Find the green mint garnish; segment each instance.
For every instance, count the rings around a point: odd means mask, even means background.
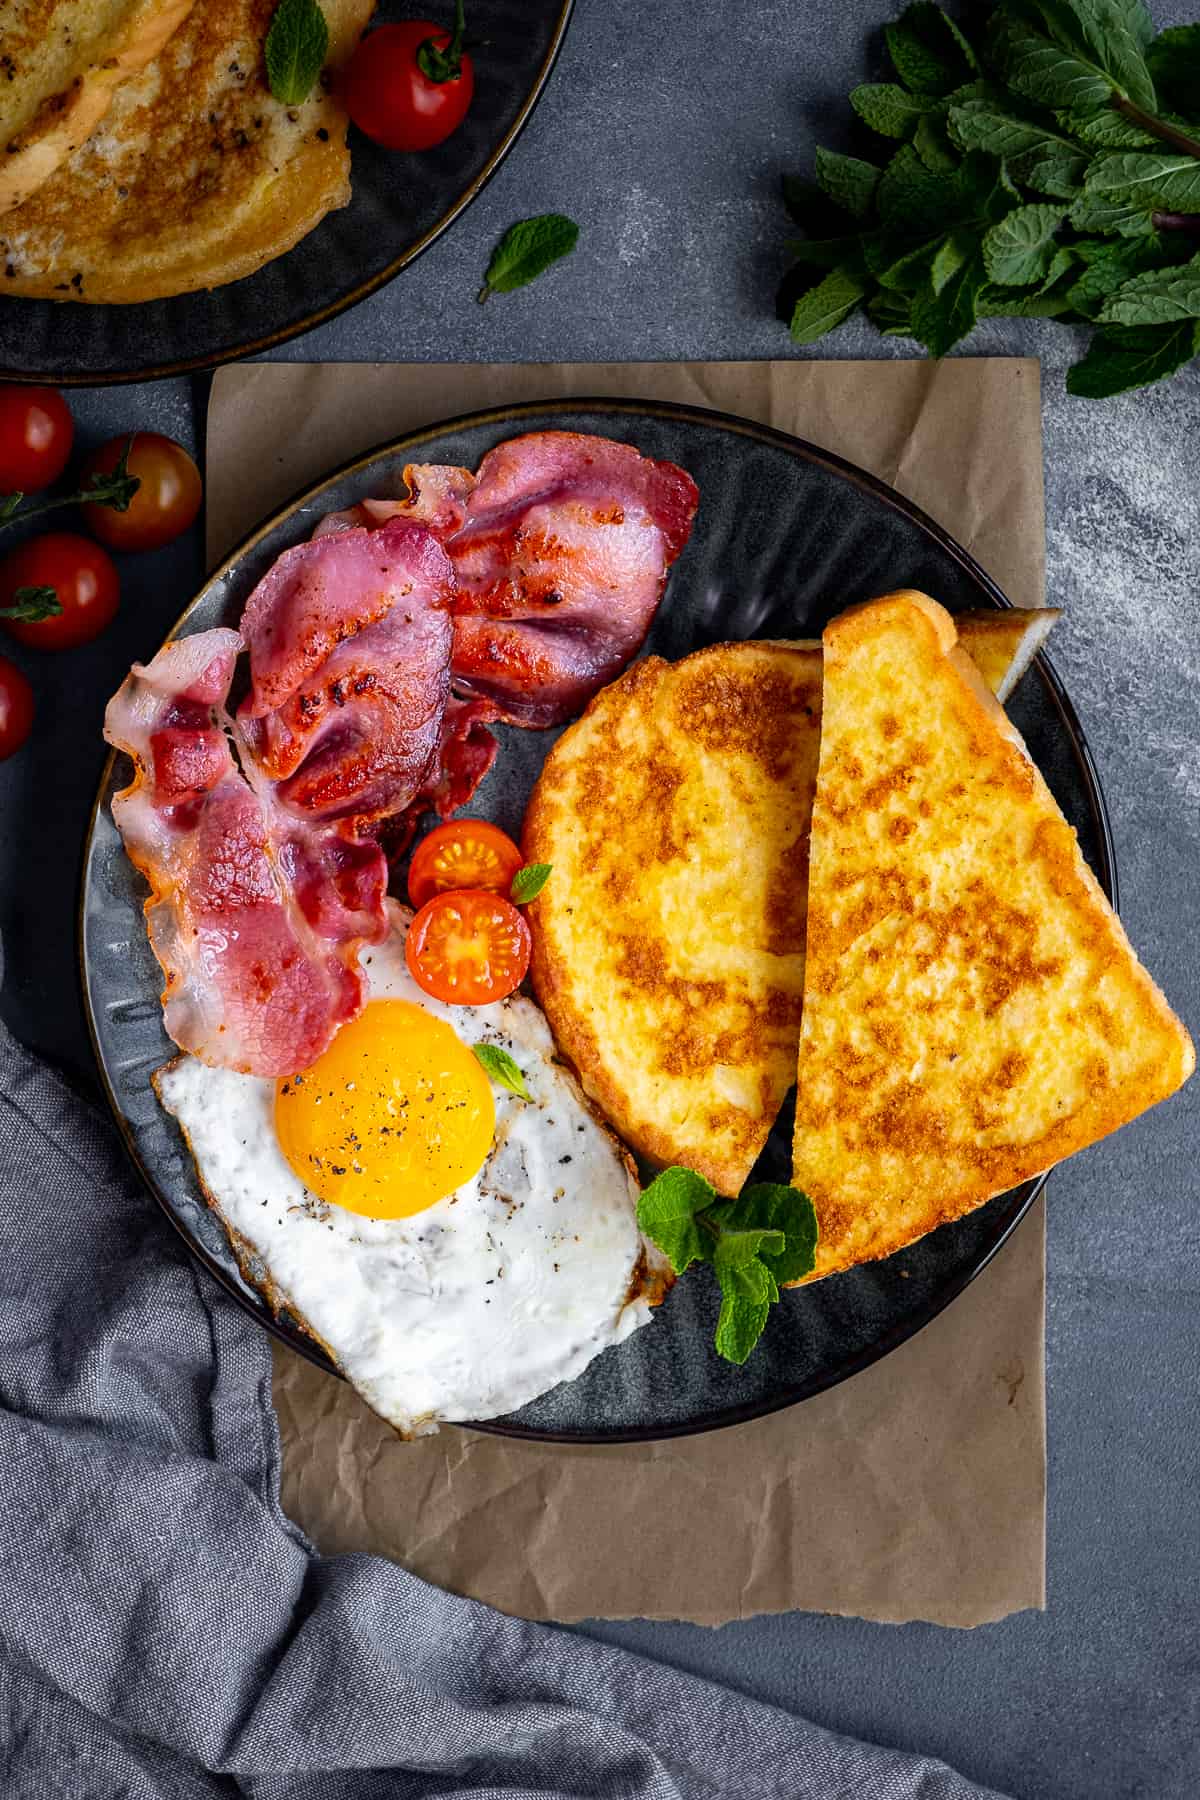
[[[507,292],[530,283],[553,264],[573,251],[579,237],[579,227],[564,215],[552,213],[517,222],[506,231],[493,252],[478,299],[482,303],[493,294]]]
[[[490,1078],[525,1101],[532,1100],[522,1072],[513,1056],[498,1046],[485,1043],[478,1043],[471,1047],[477,1059]]]
[[[543,889],[551,873],[552,865],[547,863],[538,863],[524,866],[516,872],[513,878],[510,891],[510,898],[516,905],[523,905],[533,900]]]
[[[280,0],[272,19],[265,43],[265,57],[269,86],[274,97],[287,106],[297,106],[306,100],[321,70],[328,50],[329,32],[325,15],[317,0]]]
[[[734,1200],[721,1200],[707,1179],[689,1169],[675,1165],[663,1171],[639,1196],[638,1226],[666,1255],[676,1274],[681,1274],[694,1262],[710,1262],[722,1291],[722,1303],[715,1339],[716,1352],[733,1363],[743,1363],[757,1344],[782,1284],[803,1278],[813,1268],[819,1227],[811,1200],[797,1189],[779,1184],[753,1184]]]

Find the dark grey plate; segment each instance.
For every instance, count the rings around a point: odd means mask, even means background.
[[[348,466],[270,519],[217,571],[180,620],[174,635],[236,622],[249,592],[280,551],[306,538],[322,513],[374,493],[402,492],[402,466],[412,460],[475,465],[488,448],[520,431],[554,428],[603,433],[684,465],[699,483],[701,502],[694,533],[673,575],[647,648],[673,659],[709,642],[746,637],[811,637],[844,606],[901,585],[925,589],[953,610],[1010,604],[970,557],[929,519],[877,480],[809,444],[747,422],[683,407],[631,402],[579,401],[507,408],[458,420],[388,445]],[[705,1271],[679,1281],[652,1324],[600,1358],[579,1378],[485,1429],[570,1442],[650,1438],[715,1428],[786,1406],[841,1381],[887,1353],[930,1320],[978,1274],[1028,1208],[1042,1185],[1032,1181],[887,1260],[784,1295],[755,1354],[741,1370],[720,1361],[711,1348],[718,1296]],[[218,1220],[205,1206],[174,1123],[157,1105],[148,1077],[174,1050],[162,1030],[158,972],[141,923],[142,882],[124,857],[108,806],[128,767],[111,757],[103,776],[85,856],[81,908],[81,952],[87,1011],[104,1083],[129,1149],[170,1218],[205,1264],[254,1315],[312,1361],[329,1364],[289,1320],[275,1321],[262,1299],[242,1282]],[[1106,891],[1115,902],[1115,875],[1104,801],[1078,721],[1050,664],[1040,657],[1009,708]],[[506,729],[500,759],[471,806],[514,833],[554,733]],[[789,1180],[789,1129],[782,1119],[759,1166],[765,1178]]]
[[[348,206],[331,214],[294,249],[247,278],[217,289],[139,305],[106,306],[4,298],[0,276],[0,380],[44,380],[64,385],[127,381],[178,374],[264,351],[322,323],[382,286],[426,249],[481,191],[523,128],[550,74],[567,28],[574,0],[473,0],[469,13],[471,38],[481,40],[475,54],[476,89],[471,109],[461,128],[445,144],[416,156],[387,152],[352,128],[352,198]],[[453,16],[453,0],[383,0],[375,20]]]

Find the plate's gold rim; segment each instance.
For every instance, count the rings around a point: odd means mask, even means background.
[[[155,365],[108,373],[41,371],[0,367],[0,384],[36,382],[67,388],[126,385],[194,374],[255,357],[320,327],[385,286],[411,264],[457,220],[489,182],[513,146],[543,94],[564,43],[576,0],[560,0],[557,22],[541,65],[512,125],[475,178],[433,225],[397,258],[344,295],[295,323],[225,351]]]

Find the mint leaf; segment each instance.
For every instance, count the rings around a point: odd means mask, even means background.
[[[510,898],[514,904],[523,905],[533,900],[543,889],[552,871],[552,865],[547,862],[524,866],[516,872],[512,880],[510,891]]]
[[[977,299],[976,316],[980,319],[992,317],[1022,317],[1065,318],[1074,311],[1065,293],[1057,290],[1053,292],[1015,290],[1011,287],[987,284],[980,292]]]
[[[55,588],[51,586],[20,586],[13,591],[13,604],[0,608],[0,619],[27,622],[36,622],[61,615],[63,609]]]
[[[890,160],[881,177],[876,197],[878,212],[885,225],[901,232],[941,235],[962,208],[961,187],[956,176],[936,173],[928,169],[912,145],[904,145]]]
[[[981,252],[976,250],[944,284],[936,294],[931,284],[916,297],[912,309],[912,333],[934,357],[942,357],[971,331],[976,321],[978,299],[987,279]]]
[[[885,37],[889,54],[900,80],[915,93],[928,96],[944,97],[959,87],[979,65],[961,32],[937,5],[919,1],[907,7],[901,18],[885,27]]]
[[[1082,154],[1043,149],[1030,151],[1011,160],[1008,166],[1013,178],[1020,184],[1037,192],[1063,199],[1072,199],[1082,191],[1088,167],[1088,158]]]
[[[896,291],[880,289],[867,303],[866,311],[873,324],[886,336],[899,337],[912,337],[911,300]]]
[[[512,291],[531,282],[556,262],[574,250],[579,236],[579,226],[564,215],[551,213],[519,221],[506,231],[493,251],[478,298],[481,304],[493,294]]]
[[[934,295],[940,295],[946,284],[957,271],[961,269],[976,248],[976,241],[967,231],[956,231],[943,240],[932,261],[929,272]]]
[[[1108,104],[1098,113],[1060,115],[1060,123],[1090,149],[1158,149],[1161,141],[1140,126],[1117,112]]]
[[[1158,236],[1145,238],[1076,243],[1072,248],[1076,259],[1083,258],[1085,266],[1065,295],[1073,308],[1087,317],[1092,315],[1104,301],[1134,275],[1154,266],[1160,266],[1164,260]]]
[[[935,174],[946,174],[954,171],[958,164],[958,156],[947,131],[945,121],[930,114],[919,120],[912,139],[912,145],[925,167]]]
[[[718,1210],[726,1215],[727,1223],[723,1228],[745,1232],[757,1226],[780,1238],[778,1247],[764,1242],[758,1253],[779,1285],[798,1280],[812,1271],[818,1237],[818,1225],[814,1206],[808,1196],[794,1187],[772,1183],[757,1183],[746,1187],[737,1199],[726,1203]]]
[[[736,1223],[731,1210],[737,1202],[718,1202],[707,1210],[706,1217],[710,1224],[717,1226],[719,1233],[712,1252],[713,1264],[742,1265],[752,1262],[766,1254],[783,1254],[785,1247],[784,1231],[755,1222],[752,1214],[748,1216],[748,1222],[742,1225]]]
[[[1127,326],[1161,325],[1189,319],[1200,319],[1200,254],[1183,266],[1149,271],[1134,276],[1106,301],[1099,315],[1100,323]]]
[[[1002,11],[996,17],[989,38],[990,54],[1008,84],[1025,97],[1054,110],[1084,110],[1106,104],[1114,91],[1114,81],[1089,59],[1080,56],[1052,41],[1024,20]]]
[[[1074,56],[1083,65],[1109,81],[1113,89],[1145,109],[1156,106],[1155,90],[1146,66],[1144,52],[1153,34],[1153,24],[1140,0],[1026,0],[1031,10],[1040,15],[1051,40],[1063,51]]]
[[[490,1078],[525,1101],[531,1100],[522,1071],[513,1057],[499,1046],[485,1043],[478,1043],[472,1046],[473,1052],[482,1067]]]
[[[1002,285],[1027,286],[1044,279],[1056,254],[1055,234],[1065,221],[1064,211],[1047,205],[1033,204],[1016,208],[988,230],[982,241],[983,258],[988,277],[994,283]]]
[[[1069,214],[1070,224],[1081,233],[1098,232],[1102,234],[1130,237],[1149,236],[1154,233],[1153,208],[1091,193],[1086,190],[1074,204]]]
[[[1087,198],[1100,202],[1119,203],[1184,212],[1200,210],[1200,160],[1187,154],[1167,153],[1117,153],[1097,158],[1088,173],[1085,192]]]
[[[1113,327],[1095,334],[1086,356],[1067,373],[1067,391],[1075,396],[1093,398],[1104,398],[1169,377],[1200,353],[1200,322],[1188,321],[1168,326],[1127,328]]]
[[[932,265],[938,249],[938,240],[932,237],[878,271],[876,278],[884,289],[895,289],[912,297],[931,276]]]
[[[840,324],[852,313],[866,292],[866,282],[849,269],[839,268],[831,272],[816,286],[798,300],[793,311],[790,328],[793,340],[798,344],[807,344],[815,341]]]
[[[1155,84],[1160,103],[1172,107],[1183,116],[1195,118],[1200,111],[1200,23],[1166,29],[1151,42],[1146,51],[1146,63]]]
[[[328,50],[329,38],[328,24],[318,0],[279,0],[265,40],[265,60],[269,86],[274,97],[286,106],[297,106],[306,100],[320,72]]]
[[[1063,283],[1063,278],[1077,267],[1074,252],[1074,246],[1068,245],[1057,248],[1044,274],[1039,294],[1044,295]]]
[[[698,1222],[697,1215],[715,1200],[716,1194],[710,1183],[693,1170],[673,1165],[661,1173],[640,1195],[637,1211],[638,1228],[667,1255],[676,1274],[682,1274],[693,1261],[709,1260],[711,1238]]]
[[[862,159],[819,148],[815,154],[815,170],[819,186],[834,203],[856,218],[862,218],[869,212],[880,174],[876,166]]]
[[[979,150],[1000,157],[1013,157],[1032,150],[1058,149],[1063,152],[1073,152],[1074,148],[1069,141],[988,101],[979,100],[951,106],[948,117],[950,135],[962,151]]]
[[[1009,170],[1018,181],[1042,191],[1069,198],[1082,184],[1087,166],[1087,155],[1069,140],[990,101],[970,101],[950,108],[949,127],[951,138],[964,151],[977,150],[1008,159]]]
[[[909,137],[922,115],[939,110],[939,101],[910,93],[896,84],[865,84],[855,88],[849,96],[851,105],[868,126],[880,135],[901,139]]]
[[[758,1341],[766,1324],[771,1305],[778,1299],[778,1287],[764,1264],[758,1261],[741,1262],[731,1259],[721,1243],[714,1254],[713,1264],[722,1291],[722,1304],[715,1336],[715,1348],[724,1359],[739,1365],[745,1362]]]

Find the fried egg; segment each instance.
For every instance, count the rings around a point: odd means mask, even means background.
[[[209,1202],[223,1219],[246,1275],[305,1325],[373,1408],[406,1436],[431,1431],[442,1421],[492,1417],[515,1409],[582,1371],[596,1355],[647,1322],[670,1277],[636,1226],[637,1181],[629,1158],[555,1057],[553,1040],[540,1009],[520,995],[482,1008],[442,1006],[415,986],[404,960],[407,913],[392,904],[392,932],[362,955],[369,991],[366,1007],[307,1072],[276,1083],[180,1057],[154,1077],[159,1098],[182,1128]],[[475,1044],[494,1044],[515,1059],[530,1100],[491,1082],[473,1052]]]

